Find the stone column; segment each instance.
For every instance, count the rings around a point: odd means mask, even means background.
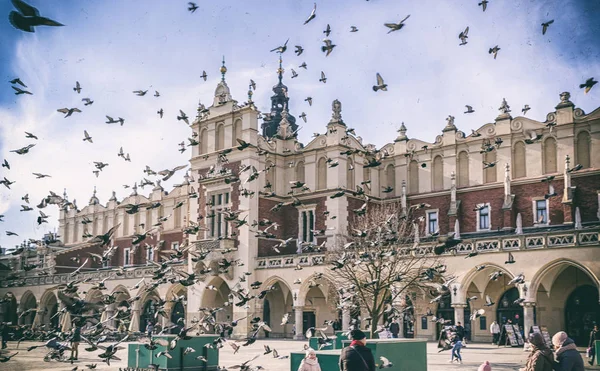
[[[468,304],[464,304],[460,303],[462,304],[451,304],[454,309],[454,316],[455,316],[454,320],[455,324],[459,322],[463,323],[464,326],[464,310]]]
[[[129,328],[129,331],[136,332],[139,330],[140,322],[140,310],[138,309],[133,309],[131,312],[131,320]]]
[[[351,321],[350,314],[350,310],[346,308],[345,307],[342,311],[342,330],[344,331],[348,331],[350,324],[350,319]]]
[[[401,313],[398,319],[399,331],[398,338],[404,338],[404,313]]]
[[[295,323],[296,333],[294,336],[295,341],[296,340],[304,340],[303,317],[303,306],[294,306],[295,319]]]
[[[534,308],[536,303],[534,302],[525,302],[524,304],[523,302],[524,318],[524,336],[526,339],[532,326],[535,325],[534,316]]]

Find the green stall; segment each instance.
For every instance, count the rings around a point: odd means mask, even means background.
[[[324,346],[320,348],[320,350],[328,350],[339,349],[335,347],[337,343],[338,345],[338,341],[336,336],[332,336],[330,337],[331,341],[331,345]],[[314,336],[316,337],[311,337],[309,340],[309,345],[312,349],[319,350],[319,343],[318,344],[319,337]]]
[[[159,370],[164,371],[189,370],[210,371],[217,370],[219,362],[219,354],[218,349],[208,349],[205,344],[212,343],[219,336],[213,335],[201,335],[192,337],[190,340],[179,340],[175,349],[168,351],[172,358],[170,359],[164,356],[156,358],[156,355],[162,351],[167,350],[167,347],[158,345],[156,350],[149,350],[142,344],[128,344],[128,367],[133,368],[148,368],[150,364],[155,364],[159,366]],[[159,336],[153,336],[153,339],[163,339],[169,342],[174,339],[177,335],[161,335]],[[188,347],[192,348],[196,351],[183,356],[184,350]],[[199,356],[204,356],[207,362],[195,358]]]
[[[595,351],[596,356],[595,359],[596,365],[600,365],[600,341],[595,341],[595,349],[592,350]]]

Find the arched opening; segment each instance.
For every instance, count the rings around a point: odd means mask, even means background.
[[[392,192],[387,193],[388,197],[393,197],[395,194],[395,169],[394,164],[389,164],[386,168],[385,172],[386,184],[384,184],[388,187],[390,187],[393,189]]]
[[[297,163],[295,171],[295,180],[299,182],[305,182],[305,166],[303,161],[301,161]]]
[[[202,307],[215,308],[224,308],[214,315],[216,322],[231,322],[237,318],[233,318],[233,305],[238,301],[236,300],[230,299],[231,290],[225,281],[219,277],[214,277],[206,287],[213,287],[216,289],[205,289],[203,294],[202,303]],[[223,304],[228,303],[227,306]]]
[[[513,177],[514,179],[526,177],[526,153],[525,142],[519,141],[514,145],[513,150],[512,164],[513,172]]]
[[[326,159],[322,157],[318,160],[317,167],[317,190],[327,189],[327,168]]]
[[[494,167],[490,167],[484,168],[484,183],[493,183],[497,181],[497,166],[492,166]],[[484,153],[483,157],[483,161],[490,164],[495,162],[497,157],[496,155],[496,151],[490,151],[492,152],[488,152]]]
[[[271,326],[272,332],[268,335],[271,337],[283,338],[293,336],[293,331],[292,327],[294,318],[293,311],[293,304],[292,293],[288,286],[280,281],[276,281],[275,283],[267,285],[274,288],[270,291],[269,291],[265,297],[263,305],[263,320]],[[289,314],[289,319],[288,324],[282,326],[280,320],[286,313]]]
[[[520,297],[519,291],[515,286],[505,291],[497,303],[497,315],[496,319],[499,324],[503,325],[509,322],[509,321],[513,324],[518,324],[521,330],[524,325],[523,311],[523,307],[519,304],[514,302]]]
[[[185,308],[182,302],[178,300],[174,305],[172,309],[170,321],[178,326],[171,330],[171,334],[177,334],[185,324]]]
[[[242,122],[241,120],[237,120],[234,122],[234,126],[232,140],[232,147],[238,146],[239,145],[237,141],[237,139],[242,139]]]
[[[269,161],[265,163],[265,167],[269,168],[265,175],[265,186],[270,183],[271,187],[271,191],[276,192],[276,170],[274,166],[273,167],[273,162]]]
[[[578,346],[587,346],[590,334],[595,324],[600,324],[600,307],[598,293],[598,289],[591,285],[584,285],[576,288],[569,296],[566,302],[565,309],[565,330],[569,336],[573,339]]]
[[[556,140],[552,137],[548,137],[544,142],[543,148],[544,166],[543,170],[544,174],[551,174],[557,172],[557,149]]]
[[[206,129],[202,129],[200,132],[200,149],[199,153],[202,154],[208,153],[208,133]]]
[[[146,331],[146,328],[149,323],[155,324],[156,322],[155,318],[157,301],[155,298],[151,298],[144,303],[142,307],[142,311],[140,314],[140,324],[139,331],[143,333]]]
[[[347,161],[347,184],[346,188],[350,190],[354,190],[355,188],[355,178],[354,163],[350,157]]]
[[[415,338],[415,325],[414,308],[413,303],[410,297],[407,294],[405,297],[405,308],[410,308],[404,311],[403,324],[403,334],[405,338]]]
[[[457,178],[458,182],[458,187],[465,187],[469,186],[469,159],[467,151],[461,151],[458,156],[458,165],[457,163],[458,170],[458,174]]]
[[[329,293],[330,285],[322,280],[315,282],[321,285],[310,288],[306,294],[305,303],[303,310],[303,329],[305,330],[311,327],[317,326],[321,326],[325,321],[334,320],[336,319],[336,313],[330,306],[330,299],[329,301],[326,293]]]
[[[18,320],[17,307],[18,309],[16,298],[12,292],[9,292],[4,295],[2,303],[0,303],[0,307],[3,309],[0,312],[0,322],[11,322],[12,324],[16,324]]]
[[[215,140],[215,147],[217,151],[225,148],[225,133],[224,124],[218,124],[216,129]]]
[[[29,310],[37,308],[37,302],[35,296],[28,290],[21,298],[20,306],[19,325],[29,325],[33,324],[36,315],[36,311],[34,309],[26,314],[23,314]]]
[[[409,193],[419,193],[419,166],[417,161],[413,160],[412,160],[409,165]]]
[[[452,321],[452,324],[454,324],[454,309],[451,305],[451,295],[447,295],[442,298],[438,304],[437,312],[436,313],[436,317],[439,319],[443,318],[444,320],[448,320]]]
[[[41,306],[41,310],[39,323],[42,325],[45,325],[47,330],[54,329],[58,329],[59,321],[59,316],[55,316],[58,311],[58,302],[56,297],[53,292],[47,291],[42,297],[40,301]]]
[[[591,139],[590,134],[586,131],[582,131],[578,133],[576,140],[577,140],[576,145],[576,163],[581,165],[585,168],[589,168],[591,166],[590,162],[590,149]],[[571,164],[574,166],[575,164]]]
[[[433,176],[432,187],[434,191],[438,191],[443,190],[443,164],[442,157],[440,156],[436,156],[433,161],[432,168]]]

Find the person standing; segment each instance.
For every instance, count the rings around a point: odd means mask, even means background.
[[[493,339],[492,344],[496,344],[499,342],[500,332],[500,326],[496,320],[494,320],[490,326],[490,332],[492,335]]]
[[[376,369],[374,358],[370,349],[366,347],[366,335],[360,330],[351,330],[350,335],[352,341],[349,346],[342,349],[339,361],[339,367],[340,371],[375,371]]]
[[[397,320],[393,320],[391,324],[389,326],[389,330],[392,335],[392,338],[398,338],[400,328],[398,323]]]
[[[305,358],[301,361],[298,371],[321,371],[321,370],[316,354],[315,350],[311,348],[307,349]]]
[[[593,365],[595,358],[596,353],[595,348],[595,341],[600,341],[600,332],[598,326],[599,325],[594,325],[593,329],[590,333],[590,338],[588,346],[588,351],[590,354],[588,362],[591,365]]]
[[[81,327],[79,321],[74,322],[75,329],[74,327],[73,333],[70,340],[71,342],[71,356],[70,360],[78,360],[78,348],[79,344],[81,341]]]
[[[531,351],[526,362],[526,367],[522,371],[552,371],[553,369],[554,360],[552,351],[548,348],[541,333],[532,332],[529,336],[528,340],[531,346]]]
[[[465,330],[461,323],[462,322],[458,322],[456,326],[456,334],[461,342],[463,341],[465,333]]]
[[[557,361],[554,365],[554,371],[584,371],[584,363],[582,358],[577,349],[576,345],[572,339],[568,337],[567,332],[561,331],[553,335],[552,342],[555,348],[555,356]]]
[[[146,332],[148,337],[151,338],[154,328],[152,321],[149,321],[146,327]]]
[[[453,342],[452,346],[452,350],[450,363],[454,363],[453,362],[456,357],[457,362],[461,364],[462,364],[462,358],[460,352],[464,345],[462,342],[461,338],[457,335],[456,335]]]

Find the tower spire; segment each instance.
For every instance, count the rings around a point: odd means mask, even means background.
[[[284,70],[282,67],[282,58],[280,53],[279,58],[279,68],[277,70],[278,75],[279,83],[282,83],[282,81]]]
[[[225,75],[227,71],[227,69],[225,65],[225,58],[223,55],[222,63],[222,67],[221,65],[220,71],[222,75],[222,80],[224,83],[225,79]]]

